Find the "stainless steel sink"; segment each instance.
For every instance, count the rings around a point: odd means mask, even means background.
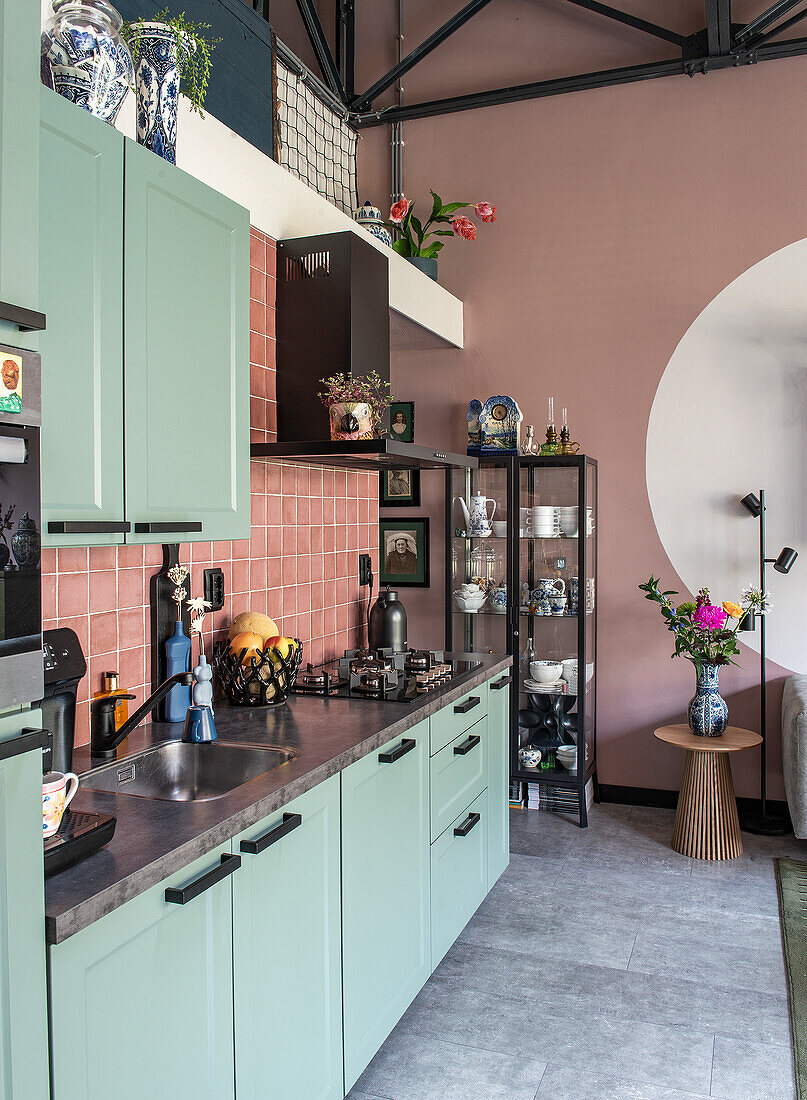
[[[156,745],[142,752],[100,767],[80,777],[80,786],[85,789],[171,801],[202,801],[218,798],[294,759],[299,754],[294,750],[243,744],[235,742],[191,743],[168,741]]]

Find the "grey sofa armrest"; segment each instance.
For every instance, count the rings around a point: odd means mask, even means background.
[[[807,839],[807,676],[796,675],[786,678],[782,701],[782,749],[784,784],[795,835],[799,839]]]

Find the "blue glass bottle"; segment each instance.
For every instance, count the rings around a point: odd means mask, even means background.
[[[166,658],[166,674],[168,678],[177,673],[189,671],[190,665],[191,642],[184,631],[183,622],[180,620],[175,623],[175,633],[165,642]],[[186,713],[191,702],[189,686],[175,685],[167,694],[165,707],[166,721],[173,723],[184,722]]]

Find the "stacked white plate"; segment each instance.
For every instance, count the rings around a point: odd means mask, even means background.
[[[523,682],[525,690],[534,694],[565,694],[568,686],[565,680],[561,679],[550,683],[540,683],[530,678],[525,678]]]

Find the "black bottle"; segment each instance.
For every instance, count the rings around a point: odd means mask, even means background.
[[[397,591],[390,589],[381,591],[370,612],[369,621],[369,649],[389,648],[396,652],[401,652],[407,650],[407,622],[405,608],[398,598]]]

